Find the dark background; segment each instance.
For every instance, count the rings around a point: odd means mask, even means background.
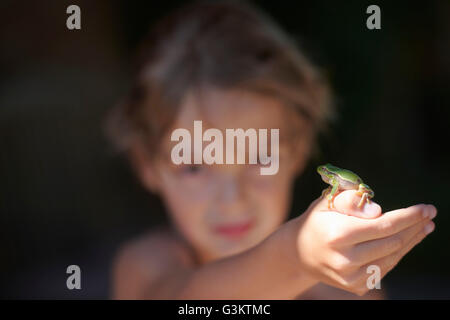
[[[149,195],[139,186],[125,160],[114,154],[102,131],[102,120],[107,110],[116,103],[129,87],[132,54],[151,23],[180,4],[175,1],[144,1],[140,2],[114,1],[21,1],[7,0],[0,3],[0,298],[109,298],[111,261],[118,246],[126,240],[165,220],[164,210],[159,200]],[[325,161],[356,171],[376,192],[376,200],[386,211],[418,203],[432,203],[437,207],[436,230],[401,261],[382,283],[391,298],[450,298],[450,220],[449,213],[450,157],[448,137],[450,114],[450,0],[422,2],[412,1],[297,1],[281,5],[278,0],[260,4],[306,51],[313,60],[327,71],[336,92],[339,117],[328,134],[320,137],[321,153],[312,162],[296,185],[292,217],[302,212],[324,187],[314,168]],[[66,267],[72,264],[80,265],[82,272],[82,290],[69,291],[66,287]],[[66,27],[66,7],[75,3],[81,7],[82,30],[69,31]],[[374,3],[381,7],[382,30],[366,29],[366,7]]]

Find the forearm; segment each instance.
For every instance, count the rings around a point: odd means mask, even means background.
[[[159,286],[159,293],[168,299],[292,299],[318,282],[301,270],[296,245],[296,240],[299,224],[297,218],[285,224],[278,230],[258,245],[237,255],[209,263],[199,268],[185,271],[171,278],[166,276],[166,281]]]

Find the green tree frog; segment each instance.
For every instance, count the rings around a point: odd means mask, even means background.
[[[335,208],[333,202],[334,198],[339,191],[348,190],[357,190],[360,197],[361,195],[361,199],[357,207],[360,208],[364,202],[370,203],[370,199],[374,197],[374,191],[366,184],[362,180],[359,176],[352,172],[348,170],[339,168],[330,164],[326,164],[318,167],[317,171],[321,176],[324,182],[325,182],[331,185],[322,192],[322,197],[327,196],[328,198],[328,208],[331,209]]]

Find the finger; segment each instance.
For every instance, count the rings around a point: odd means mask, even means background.
[[[355,219],[354,224],[354,231],[352,234],[352,239],[353,243],[358,243],[370,240],[378,239],[390,236],[399,232],[429,217],[432,219],[436,216],[437,212],[436,208],[432,205],[419,204],[406,208],[388,212],[376,219]]]
[[[398,263],[407,253],[425,238],[428,234],[434,230],[434,223],[430,221],[430,228],[423,228],[418,231],[409,241],[403,248],[394,252],[389,255],[379,259],[373,261],[363,266],[356,275],[353,275],[354,289],[362,293],[368,292],[368,285],[367,280],[369,279],[370,275],[368,271],[370,267],[377,266],[380,271],[380,280],[384,278]]]
[[[380,206],[376,203],[370,200],[370,203],[364,202],[363,207],[358,207],[361,197],[358,195],[356,190],[347,190],[340,193],[335,197],[334,202],[335,209],[334,210],[347,215],[362,218],[370,219],[378,217],[382,214],[382,210]]]
[[[372,201],[369,203],[366,202],[361,208],[358,208],[358,205],[361,199],[361,197],[357,195],[357,190],[345,190],[347,191],[340,192],[335,198],[333,202],[334,208],[330,209],[328,206],[328,199],[325,197],[321,197],[317,199],[313,203],[311,207],[314,206],[316,210],[327,211],[333,211],[341,213],[349,216],[353,216],[361,218],[376,218],[382,214],[382,210],[380,206]]]
[[[418,244],[429,234],[435,229],[435,224],[432,222],[430,222],[430,228],[422,229],[417,233],[414,236],[408,243],[408,244],[401,249],[387,256],[380,259],[374,261],[368,264],[365,269],[370,265],[376,265],[380,267],[381,271],[381,279],[391,270],[395,267],[402,258]]]
[[[426,226],[433,223],[428,218],[424,218],[423,220],[413,225],[394,235],[385,238],[367,241],[356,245],[352,250],[352,260],[362,264],[382,258],[400,250],[404,247],[421,231],[425,231],[425,228],[430,228]]]

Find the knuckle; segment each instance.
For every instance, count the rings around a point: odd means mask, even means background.
[[[363,296],[367,293],[368,289],[369,288],[364,287],[360,287],[354,290],[356,291],[354,293],[361,297],[362,296]]]
[[[355,231],[353,227],[348,225],[338,224],[334,224],[332,227],[328,228],[329,234],[328,239],[330,243],[330,244],[334,244],[338,245],[347,241],[354,235]]]
[[[386,265],[386,269],[390,270],[397,265],[399,256],[398,254],[394,254],[387,257]]]
[[[362,296],[366,294],[369,290],[369,288],[367,284],[367,280],[365,276],[361,278],[355,286],[357,289],[357,294],[360,296]]]
[[[346,236],[346,232],[339,228],[335,227],[329,229],[328,234],[327,240],[328,244],[333,245],[335,245],[342,241]]]
[[[422,241],[426,236],[427,235],[424,228],[422,228],[422,230],[416,234],[415,238],[414,236],[414,241],[413,245],[415,245]]]
[[[352,288],[351,283],[349,279],[345,277],[342,277],[338,279],[338,283],[343,287],[349,290],[353,289]]]
[[[394,224],[390,221],[388,220],[386,220],[382,222],[379,227],[380,228],[380,232],[385,233],[383,234],[388,234],[392,232],[394,228]]]
[[[346,280],[347,282],[346,290],[350,292],[359,296],[360,296],[364,295],[367,291],[368,290],[365,285],[364,285],[359,281]]]
[[[426,212],[426,205],[422,204],[418,204],[420,205],[415,205],[408,208],[407,207],[406,215],[418,222],[419,221],[423,219],[423,212]]]
[[[420,218],[424,217],[422,215],[422,213],[427,211],[427,205],[425,204],[420,204],[420,207],[418,209],[418,214],[419,218]]]
[[[425,238],[426,234],[424,228],[421,228],[410,240],[405,249],[406,253],[408,251],[422,240]]]
[[[353,266],[353,264],[351,260],[350,260],[346,257],[340,254],[336,254],[333,258],[332,261],[332,268],[336,271],[340,273],[345,273],[351,270]]]
[[[388,245],[388,249],[390,249],[392,251],[396,251],[401,249],[405,244],[405,243],[404,239],[400,237],[395,237],[397,238],[392,239]]]

